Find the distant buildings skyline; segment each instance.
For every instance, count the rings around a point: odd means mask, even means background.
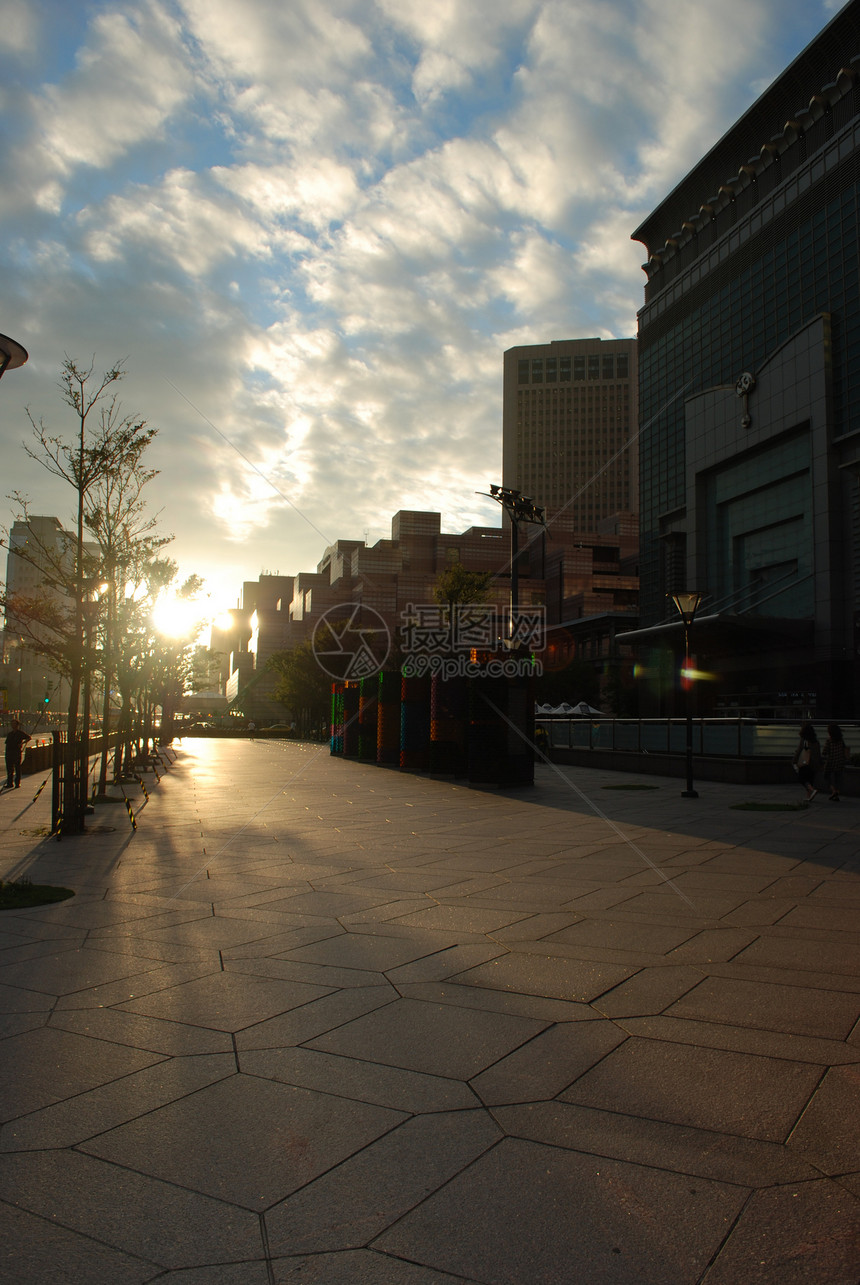
[[[439,512],[401,510],[391,517],[391,537],[369,546],[354,540],[337,541],[326,549],[315,571],[293,576],[264,575],[243,583],[238,606],[229,612],[230,623],[212,628],[211,647],[223,655],[222,678],[227,698],[255,720],[282,717],[283,709],[271,697],[278,678],[265,667],[273,652],[309,642],[326,613],[347,603],[380,615],[395,637],[411,607],[438,607],[433,591],[442,573],[454,566],[495,576],[485,600],[501,621],[510,604],[510,542],[500,527],[472,527],[461,533],[443,532]],[[540,535],[523,551],[519,584],[520,608],[546,610],[547,644],[539,659],[549,668],[559,669],[581,654],[605,677],[616,660],[615,633],[636,623],[637,533],[635,518],[627,516],[601,522],[601,531],[574,536],[562,532],[547,542]]]

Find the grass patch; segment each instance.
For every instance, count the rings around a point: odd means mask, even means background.
[[[655,790],[661,788],[653,784],[637,783],[630,783],[628,784],[617,784],[605,785],[601,788],[609,790]]]
[[[730,805],[733,810],[756,811],[761,812],[794,811],[805,811],[809,806],[807,800],[789,803],[772,803],[746,802],[738,804]]]
[[[73,890],[57,886],[34,884],[28,879],[23,878],[17,881],[7,882],[0,881],[0,910],[29,908],[61,901],[74,896]]]

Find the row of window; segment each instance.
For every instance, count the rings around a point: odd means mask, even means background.
[[[560,388],[530,387],[518,388],[518,402],[526,402],[543,401],[545,396],[547,400],[557,401],[560,397],[568,400],[572,397],[574,401],[591,400],[596,397],[629,396],[631,381],[619,382],[614,381],[610,383],[602,383],[597,388],[587,384],[584,388],[570,387]]]
[[[627,452],[620,452],[611,453],[605,449],[594,449],[592,442],[573,448],[563,444],[560,449],[535,450],[519,452],[517,458],[533,464],[538,461],[558,460],[563,461],[584,459],[593,460],[597,462],[606,462],[618,455],[617,468],[619,472],[629,473],[627,462]]]
[[[592,425],[606,433],[616,433],[626,430],[632,422],[629,410],[624,411],[612,409],[608,411],[597,408],[593,413],[590,407],[588,412],[573,419],[567,416],[547,413],[517,421],[517,441],[527,437],[540,438],[551,432],[560,432],[567,436],[576,436]]]
[[[518,359],[518,384],[567,382],[576,381],[625,379],[629,377],[629,355],[624,353],[553,358]]]
[[[586,398],[584,390],[578,395],[574,392],[572,398],[570,393],[558,397],[551,395],[557,390],[537,390],[532,388],[520,392],[517,399],[517,406],[520,411],[533,412],[544,407],[579,412],[586,406],[599,405],[629,405],[630,400],[629,391],[616,391],[616,385],[603,386],[594,394],[590,388]]]
[[[557,427],[570,432],[580,431],[584,426],[603,425],[610,431],[614,428],[619,429],[629,424],[629,411],[624,412],[620,409],[616,412],[607,412],[580,416],[573,421],[569,418],[547,414],[546,418],[542,415],[517,420],[517,427],[520,437],[528,433],[539,435],[551,426],[554,430]]]

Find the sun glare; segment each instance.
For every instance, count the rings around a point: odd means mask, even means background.
[[[163,595],[156,602],[152,616],[154,626],[159,633],[172,638],[179,638],[196,633],[196,626],[201,623],[202,614],[200,603],[179,598],[173,595]]]

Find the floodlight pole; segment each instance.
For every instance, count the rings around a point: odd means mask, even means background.
[[[693,743],[692,714],[690,696],[690,685],[692,680],[689,676],[690,658],[690,634],[697,610],[703,598],[698,592],[692,592],[681,592],[671,595],[673,601],[682,619],[684,627],[684,667],[687,673],[682,672],[682,685],[684,693],[684,703],[686,730],[686,787],[681,796],[688,798],[698,798],[699,796],[693,785]]]
[[[519,550],[518,527],[516,518],[512,514],[510,527],[511,533],[510,541],[511,557],[510,591],[512,631],[514,628],[519,609]]]
[[[545,510],[530,497],[522,495],[519,491],[494,484],[490,484],[489,496],[498,502],[509,517],[511,530],[510,583],[511,617],[512,639],[516,637],[517,620],[519,611],[519,552],[518,521],[524,521],[545,527]]]

